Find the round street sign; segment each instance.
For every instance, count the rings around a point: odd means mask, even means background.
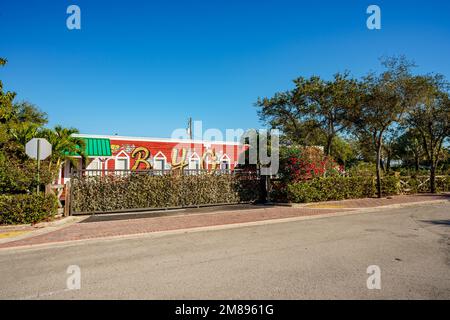
[[[50,154],[51,156],[52,148],[51,144],[46,140],[47,139],[42,138],[32,138],[25,146],[25,150],[27,155],[33,159],[36,159],[43,160],[49,156]]]

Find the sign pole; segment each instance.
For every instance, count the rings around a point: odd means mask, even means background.
[[[50,156],[52,151],[52,147],[50,143],[46,139],[42,138],[34,138],[26,143],[25,147],[25,151],[28,156],[33,159],[37,160],[37,173],[36,175],[37,185],[36,191],[39,195],[40,189],[40,161],[45,159]]]
[[[37,192],[39,195],[40,189],[40,141],[38,138],[37,143]]]

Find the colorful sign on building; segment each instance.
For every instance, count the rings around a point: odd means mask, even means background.
[[[236,142],[188,140],[116,136],[82,135],[77,135],[85,140],[88,160],[84,167],[89,170],[100,171],[121,171],[146,170],[150,169],[157,170],[233,170],[238,163],[239,155],[245,150],[244,146]],[[68,162],[60,174],[61,184],[70,179],[70,165]]]

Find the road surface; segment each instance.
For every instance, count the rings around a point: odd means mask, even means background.
[[[367,213],[267,225],[159,236],[151,235],[136,239],[121,239],[60,245],[43,248],[12,250],[0,250],[0,298],[5,299],[350,299],[450,299],[450,203],[416,205],[397,209],[385,209]],[[381,273],[381,289],[367,289],[367,267],[377,265]],[[67,279],[72,276],[66,273],[70,265],[80,266],[80,290],[67,290]]]

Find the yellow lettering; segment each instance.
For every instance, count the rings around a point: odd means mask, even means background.
[[[211,170],[213,173],[216,169],[217,165],[217,157],[215,151],[215,149],[211,149],[213,150],[208,150],[204,152],[200,165],[201,169],[203,170],[208,169],[206,164],[206,168],[205,166],[205,161],[207,160],[208,156],[211,164]]]
[[[178,150],[175,148],[173,148],[172,151],[172,169],[175,170],[183,170],[188,164],[186,161],[186,149],[184,148],[181,149],[181,156],[179,160],[178,159]]]
[[[151,169],[151,165],[148,161],[147,159],[149,158],[150,153],[148,149],[144,147],[139,147],[134,149],[131,155],[132,159],[136,157],[135,162],[131,170],[136,170],[138,169],[140,164],[143,163],[145,167],[145,169]]]

